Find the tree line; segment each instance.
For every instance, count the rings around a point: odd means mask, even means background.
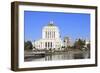
[[[73,46],[68,46],[68,48],[78,49],[87,48],[85,49],[90,49],[90,43],[86,44],[86,40],[78,39],[74,42]],[[35,47],[33,46],[31,41],[28,41],[24,42],[24,50],[31,50]],[[64,46],[61,47],[66,48]]]

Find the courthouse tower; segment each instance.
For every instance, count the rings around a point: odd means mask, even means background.
[[[38,49],[48,49],[46,50],[51,49],[60,50],[63,44],[62,40],[61,40],[59,28],[55,25],[53,21],[51,21],[47,24],[49,25],[44,26],[42,30],[42,38],[39,40],[35,42],[35,47]]]

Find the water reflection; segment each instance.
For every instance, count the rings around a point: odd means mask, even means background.
[[[35,58],[31,56],[26,58],[25,57],[25,61],[46,61],[59,60],[65,60],[78,59],[85,59],[90,58],[90,54],[89,51],[83,51],[79,52],[67,51],[69,52],[64,52],[60,53],[50,54],[43,57]]]

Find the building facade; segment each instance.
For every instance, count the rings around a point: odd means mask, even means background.
[[[60,34],[59,28],[58,27],[54,25],[53,21],[51,21],[48,25],[43,27],[42,32],[42,38],[39,40],[37,40],[33,42],[33,46],[37,49],[43,49],[50,50],[48,49],[57,50],[62,50],[63,42],[61,39]]]
[[[64,44],[65,49],[67,47],[69,42],[69,38],[68,37],[64,37],[64,42],[63,40]]]

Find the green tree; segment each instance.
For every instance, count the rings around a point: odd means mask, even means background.
[[[24,50],[32,50],[33,48],[32,42],[30,41],[26,41],[28,42],[24,42]]]
[[[78,49],[82,49],[85,45],[85,40],[79,39],[76,41],[75,40],[74,47],[74,48]]]

